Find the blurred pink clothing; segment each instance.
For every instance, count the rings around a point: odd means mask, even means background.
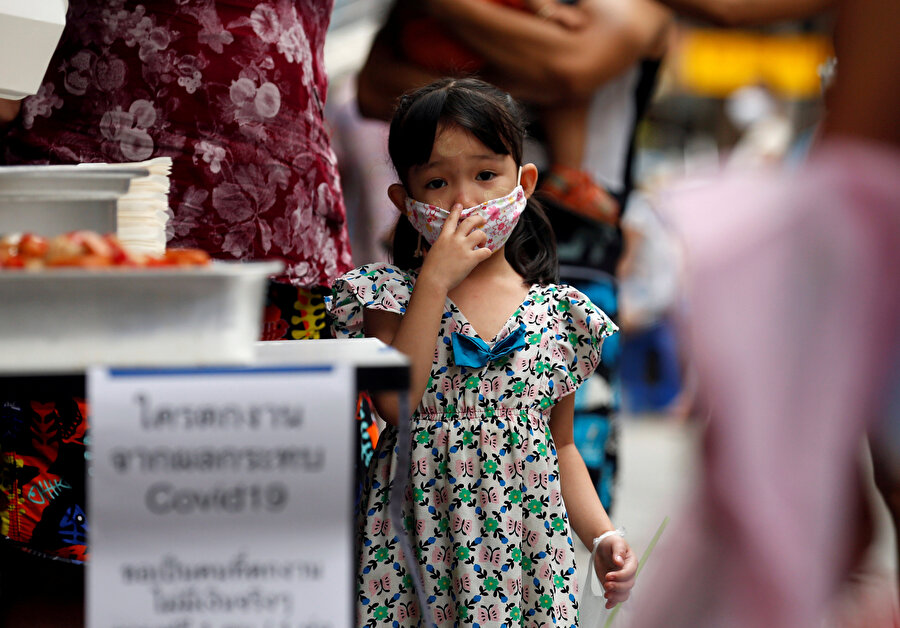
[[[900,154],[882,146],[833,140],[818,147],[806,163],[795,170],[727,174],[711,185],[683,187],[663,203],[665,214],[683,240],[686,254],[686,296],[690,311],[684,322],[690,354],[710,416],[703,452],[704,478],[682,527],[672,531],[647,578],[636,586],[636,627],[803,628],[821,625],[822,612],[852,561],[858,523],[855,510],[858,461],[863,435],[884,413],[900,343]]]

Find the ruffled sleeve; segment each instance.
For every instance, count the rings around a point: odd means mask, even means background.
[[[586,380],[599,364],[602,344],[605,338],[617,332],[618,328],[603,311],[591,302],[587,296],[574,288],[566,286],[558,292],[556,344],[554,355],[554,398],[559,399],[571,393]]]
[[[354,338],[363,336],[363,310],[367,308],[403,314],[406,310],[414,283],[409,273],[389,264],[378,263],[363,266],[353,270],[337,279],[333,284],[331,297],[325,300],[334,333],[336,338]]]

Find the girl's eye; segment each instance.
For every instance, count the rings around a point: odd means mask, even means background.
[[[482,171],[476,176],[476,180],[483,181],[489,181],[498,176],[494,172],[488,171]]]
[[[425,188],[433,190],[439,189],[445,186],[446,182],[441,179],[434,179],[429,181],[425,184]]]

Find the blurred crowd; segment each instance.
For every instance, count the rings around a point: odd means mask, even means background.
[[[701,479],[684,512],[635,590],[630,627],[900,627],[897,575],[867,572],[862,558],[872,539],[872,499],[885,500],[896,532],[900,510],[900,294],[895,271],[900,262],[900,4],[893,0],[395,0],[385,10],[364,62],[351,76],[326,77],[323,56],[332,2],[162,2],[146,6],[115,0],[107,7],[73,0],[66,35],[40,92],[23,102],[0,99],[0,164],[133,161],[166,154],[174,159],[172,237],[222,259],[285,258],[287,271],[269,285],[264,339],[327,338],[323,302],[329,283],[352,266],[390,259],[389,243],[398,214],[384,192],[397,178],[386,155],[387,123],[401,94],[443,76],[479,76],[525,104],[530,120],[527,159],[540,167],[536,194],[550,215],[558,244],[561,278],[589,296],[623,330],[604,344],[602,364],[575,399],[575,439],[606,509],[615,509],[622,412],[702,423]],[[50,568],[4,550],[0,577],[45,580]],[[77,625],[78,574],[48,578],[70,589],[50,625]],[[36,621],[24,604],[7,609],[9,626]],[[878,493],[869,492],[864,462],[870,458]],[[54,593],[28,599],[41,607]]]

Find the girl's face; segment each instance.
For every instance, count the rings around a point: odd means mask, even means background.
[[[465,209],[510,193],[516,186],[518,168],[511,155],[501,155],[493,152],[467,131],[456,125],[438,126],[433,148],[428,163],[411,167],[408,177],[408,192],[413,199],[449,210],[458,202]],[[529,197],[534,186],[527,186],[523,180],[526,193]]]

